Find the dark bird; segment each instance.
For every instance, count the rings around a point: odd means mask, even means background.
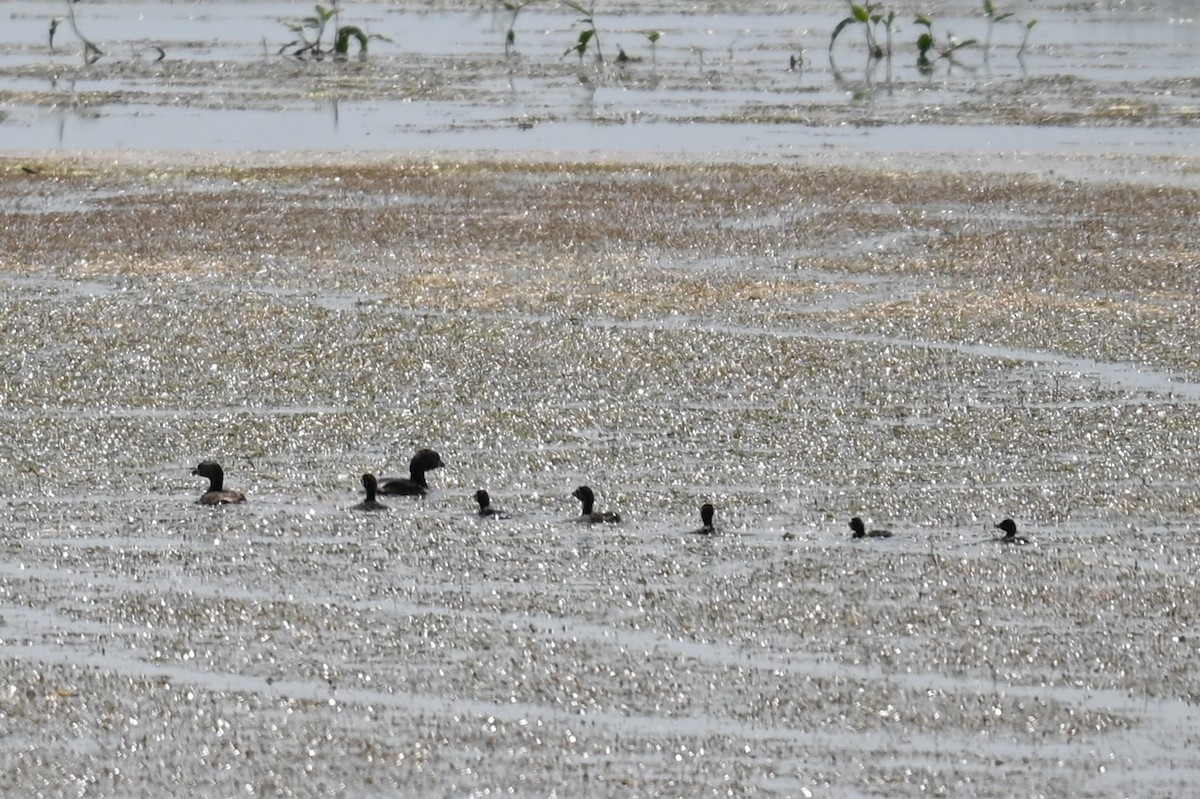
[[[689,531],[692,534],[712,534],[716,533],[713,521],[714,517],[714,506],[710,503],[703,503],[700,508],[700,515],[702,523],[702,527]]]
[[[224,473],[222,467],[214,461],[205,461],[198,464],[192,471],[192,475],[205,477],[209,479],[210,483],[208,490],[199,497],[198,503],[204,505],[220,505],[246,502],[246,498],[244,494],[238,491],[224,489],[223,485]]]
[[[863,521],[860,517],[855,517],[850,520],[849,525],[852,530],[852,538],[857,539],[868,537],[871,538],[881,538],[892,537],[892,532],[888,530],[878,529],[867,531]]]
[[[1029,539],[1022,536],[1018,536],[1016,523],[1011,518],[1007,518],[994,526],[998,529],[1005,531],[1005,536],[993,539],[995,541],[1004,544],[1026,545],[1031,543]]]
[[[486,490],[480,489],[475,492],[474,497],[479,506],[478,513],[479,517],[488,517],[504,519],[509,518],[508,514],[499,509],[492,506],[490,500],[490,496]]]
[[[389,510],[388,506],[381,503],[377,500],[378,485],[376,477],[370,473],[366,473],[361,476],[361,481],[366,493],[366,497],[364,501],[353,507],[354,510],[369,511],[384,511]]]
[[[619,523],[621,519],[620,514],[613,512],[602,512],[594,511],[595,496],[591,488],[585,485],[577,487],[571,495],[582,503],[582,513],[575,521],[589,524],[598,523]]]
[[[423,496],[429,491],[425,476],[427,472],[445,466],[437,452],[431,449],[420,449],[410,461],[410,474],[408,478],[385,478],[379,482],[378,493],[384,495],[396,495]]]

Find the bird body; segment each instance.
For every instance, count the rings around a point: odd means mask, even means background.
[[[711,535],[715,533],[714,520],[715,509],[711,503],[704,503],[700,508],[700,513],[702,524],[700,528],[690,531],[691,534]]]
[[[852,538],[883,538],[892,537],[892,532],[884,529],[879,529],[867,530],[863,521],[860,517],[855,517],[850,520],[849,525],[852,530]]]
[[[479,506],[478,513],[480,517],[505,519],[509,518],[507,513],[491,505],[490,496],[486,490],[481,489],[476,491],[474,497]]]
[[[353,508],[354,510],[369,511],[386,511],[390,508],[377,500],[378,484],[376,477],[370,473],[366,473],[361,476],[361,481],[366,493],[366,498],[360,503]]]
[[[427,472],[445,466],[439,454],[431,449],[420,449],[410,461],[410,472],[409,477],[385,478],[378,482],[378,493],[384,495],[424,496],[429,491],[425,476]]]
[[[600,512],[594,510],[595,498],[593,490],[588,486],[584,485],[576,488],[572,495],[582,503],[582,511],[580,516],[576,518],[576,522],[589,524],[602,523],[619,523],[621,519],[620,514],[613,512]]]
[[[246,501],[246,497],[242,492],[225,489],[223,485],[224,473],[220,464],[214,461],[203,461],[197,465],[191,474],[208,478],[210,482],[208,490],[203,493],[197,502],[203,505],[220,505],[241,503]]]
[[[1007,518],[994,526],[998,529],[1005,531],[1005,536],[993,539],[995,541],[1002,544],[1022,545],[1026,545],[1031,543],[1029,539],[1025,537],[1017,535],[1017,527],[1015,522],[1011,518]]]

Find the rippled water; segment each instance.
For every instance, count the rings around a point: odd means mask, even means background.
[[[1189,0],[1132,3],[1015,2],[996,6],[1013,17],[989,27],[979,2],[955,0],[924,7],[939,38],[990,40],[992,45],[961,51],[955,64],[942,60],[925,76],[916,67],[914,11],[899,9],[893,59],[867,68],[860,31],[851,26],[828,55],[829,34],[845,12],[842,2],[799,0],[785,4],[681,4],[600,5],[595,20],[609,61],[603,69],[563,54],[579,35],[578,15],[556,4],[531,4],[515,22],[516,54],[505,57],[503,43],[510,16],[487,5],[346,3],[343,20],[379,36],[366,60],[299,62],[276,54],[294,36],[284,24],[310,12],[304,3],[102,3],[75,7],[80,29],[106,51],[94,65],[81,64],[78,42],[65,24],[57,31],[55,53],[46,52],[48,19],[63,9],[46,3],[9,2],[8,24],[0,32],[0,88],[3,94],[0,146],[10,149],[201,151],[488,151],[584,155],[679,154],[859,162],[888,156],[923,161],[942,154],[958,162],[1038,169],[1069,156],[1119,155],[1154,162],[1197,150],[1197,53],[1200,49],[1200,24]],[[637,60],[615,64],[618,47]],[[642,31],[663,33],[653,49]],[[1023,53],[1024,25],[1036,20]],[[802,68],[787,68],[797,55]]]
[[[926,77],[915,71],[907,13],[892,70],[865,70],[849,30],[830,63],[824,51],[843,5],[804,0],[751,8],[655,4],[597,9],[604,42],[643,60],[600,70],[561,55],[578,32],[573,15],[545,4],[520,16],[516,59],[503,56],[504,15],[456,5],[345,4],[347,20],[388,36],[366,61],[297,63],[274,53],[308,3],[76,3],[80,25],[107,53],[83,66],[64,27],[51,54],[44,37],[59,4],[8,2],[0,49],[0,431],[0,792],[5,796],[321,795],[492,796],[1186,796],[1197,781],[1196,532],[1200,325],[1196,317],[1196,17],[1189,2],[1013,3],[1018,19],[1039,18],[1022,59],[1016,23],[998,25],[987,61],[976,51]],[[424,445],[443,454],[427,499],[386,498],[388,513],[357,514],[360,474],[397,475]],[[192,467],[219,458],[246,505],[204,509]],[[977,35],[986,28],[975,2],[928,7],[940,34]],[[626,521],[600,530],[573,523],[582,482]],[[1015,517],[1031,547],[995,545],[994,522]],[[896,532],[890,540],[850,541],[852,515]],[[479,519],[470,496],[482,486],[512,518]],[[700,502],[716,504],[718,536],[693,536]],[[641,29],[665,33],[650,54]]]
[[[6,160],[0,264],[0,787],[5,795],[828,795],[1117,796],[1186,794],[1199,775],[1190,732],[1197,722],[1195,509],[1200,502],[1195,415],[1200,376],[1195,307],[1195,189],[977,174],[742,166],[347,160],[333,167],[67,161],[51,155]],[[446,460],[427,499],[387,498],[389,513],[356,514],[360,473],[398,474],[417,447],[434,446]],[[202,508],[192,466],[219,458],[245,506]],[[600,530],[576,524],[572,489],[585,482],[626,521]],[[992,523],[1013,515],[1034,546],[996,546]],[[896,531],[891,540],[850,541],[850,516]],[[512,519],[478,519],[470,495],[483,486]],[[691,536],[703,500],[716,503],[719,536]]]

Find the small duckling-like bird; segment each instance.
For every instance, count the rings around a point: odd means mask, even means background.
[[[689,531],[692,534],[710,535],[716,532],[714,525],[714,506],[710,503],[705,502],[700,508],[700,515],[702,523],[702,527]]]
[[[621,519],[620,514],[613,512],[604,512],[594,511],[595,496],[593,491],[589,486],[583,485],[575,489],[571,495],[582,503],[582,513],[575,521],[589,524],[600,523],[619,523]]]
[[[191,474],[208,478],[210,482],[208,490],[202,494],[198,500],[198,504],[207,505],[219,505],[241,503],[246,501],[246,497],[242,492],[223,489],[224,473],[222,467],[216,461],[205,461],[198,464],[193,470]]]
[[[437,452],[431,449],[420,449],[410,461],[410,474],[408,478],[385,478],[378,483],[378,493],[385,495],[424,496],[428,490],[425,474],[429,471],[443,467],[444,463]]]
[[[370,473],[366,473],[361,476],[361,481],[366,493],[366,499],[353,507],[354,510],[365,511],[386,511],[390,508],[377,500],[378,484],[377,480],[374,474]]]
[[[509,518],[508,514],[501,510],[492,506],[488,492],[486,490],[480,489],[475,492],[474,497],[479,506],[478,513],[479,517],[487,517],[501,519],[505,519]]]
[[[1029,539],[1025,537],[1017,535],[1017,527],[1015,521],[1010,518],[1006,518],[1001,522],[993,526],[1005,532],[1003,537],[994,538],[993,540],[999,543],[1005,544],[1026,545],[1031,543]]]
[[[883,538],[892,537],[892,532],[884,529],[876,529],[867,531],[863,520],[859,517],[855,517],[850,520],[849,525],[852,530],[852,538],[856,539],[865,538]]]

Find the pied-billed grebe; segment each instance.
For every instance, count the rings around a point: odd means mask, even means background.
[[[862,518],[855,517],[850,520],[849,525],[852,530],[852,538],[883,538],[892,537],[892,532],[884,529],[874,529],[867,532]]]
[[[192,475],[205,477],[209,479],[210,483],[208,490],[198,499],[198,503],[204,505],[218,505],[240,503],[247,501],[243,492],[223,489],[224,474],[223,469],[216,461],[205,461],[198,464],[193,470]]]
[[[714,506],[710,503],[703,503],[700,508],[700,515],[702,523],[702,528],[689,531],[692,534],[712,534],[716,533],[713,520],[714,518]]]
[[[499,509],[492,506],[489,494],[486,490],[480,489],[475,492],[474,497],[479,506],[478,515],[482,517],[488,517],[502,519],[510,518],[507,513]]]
[[[388,506],[381,503],[377,500],[378,485],[376,477],[370,473],[366,473],[361,476],[361,481],[366,493],[366,497],[364,501],[353,507],[354,510],[369,511],[384,511],[389,510]]]
[[[425,478],[426,472],[445,466],[439,454],[431,449],[420,449],[410,461],[410,476],[406,478],[385,478],[378,483],[378,493],[385,495],[425,496],[429,488]]]
[[[1004,544],[1026,545],[1031,543],[1029,539],[1018,535],[1016,523],[1011,518],[1007,518],[994,526],[998,529],[1005,531],[1005,536],[993,539],[995,541]]]
[[[584,485],[576,488],[572,495],[582,503],[582,513],[575,521],[582,523],[619,523],[621,519],[620,514],[613,512],[602,512],[594,511],[595,495],[589,486]]]

